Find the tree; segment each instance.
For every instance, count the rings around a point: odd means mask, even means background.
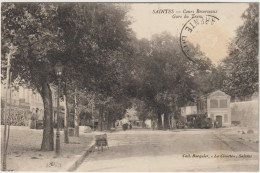
[[[232,96],[232,98],[238,98],[243,100],[247,97],[250,97],[254,92],[258,91],[258,48],[259,42],[258,44],[259,39],[258,34],[259,14],[258,3],[249,3],[248,9],[243,13],[242,18],[244,20],[244,24],[237,29],[237,35],[235,39],[231,43],[229,49],[229,57],[224,60],[223,63],[230,67],[226,69],[227,78],[224,81],[223,86],[223,90]]]
[[[107,4],[88,3],[84,5],[81,3],[76,5],[74,9],[77,13],[79,21],[71,17],[71,21],[64,17],[64,14],[68,16],[66,7],[61,13],[60,21],[63,21],[64,33],[65,38],[68,42],[73,43],[73,47],[68,43],[66,50],[66,55],[72,58],[67,62],[71,67],[69,69],[70,73],[68,79],[77,90],[92,92],[103,95],[104,99],[117,95],[121,93],[121,82],[124,77],[124,73],[127,69],[123,68],[128,65],[126,62],[129,58],[129,48],[128,43],[131,38],[131,30],[128,28],[129,22],[126,18],[126,11],[119,6]],[[100,104],[100,113],[102,114],[102,104]],[[78,26],[76,31],[74,26]],[[76,129],[76,133],[78,137],[78,132]],[[85,17],[89,15],[89,19]]]
[[[53,115],[51,85],[57,85],[53,67],[59,61],[66,65],[67,70],[70,72],[67,79],[76,79],[76,85],[85,88],[96,90],[100,90],[109,94],[111,93],[112,89],[108,83],[113,83],[114,68],[109,67],[117,65],[121,57],[122,61],[126,58],[123,56],[128,49],[127,45],[131,31],[128,27],[130,23],[126,18],[126,11],[117,5],[92,3],[3,3],[2,10],[2,55],[8,51],[10,43],[18,47],[15,57],[11,63],[14,80],[19,80],[20,84],[26,84],[40,93],[44,104],[44,129],[41,150],[53,150],[53,126],[52,113]],[[4,56],[2,56],[2,65],[6,63],[6,60]],[[85,85],[77,85],[79,83]]]
[[[209,59],[207,58],[204,59],[199,61],[197,59],[197,63],[198,64],[194,65],[198,67],[193,71],[193,80],[195,85],[196,85],[195,89],[197,96],[207,94],[216,90],[221,89],[222,89],[223,83],[224,80],[226,76],[225,73],[225,68],[222,64],[216,65],[218,66],[213,65]]]
[[[18,47],[17,52],[11,62],[12,65],[13,79],[19,79],[20,83],[26,83],[32,88],[37,90],[41,95],[44,105],[44,131],[41,149],[44,150],[53,150],[53,139],[52,104],[50,84],[55,78],[53,67],[55,62],[55,56],[63,49],[62,44],[59,43],[59,34],[55,20],[56,9],[52,4],[24,3],[19,4],[13,3],[4,3],[2,7],[2,48],[2,53],[8,52],[8,45],[11,43]],[[5,63],[5,58],[3,57],[1,62]]]
[[[132,108],[133,109],[136,111],[134,115],[138,117],[138,119],[142,121],[143,123],[143,125],[145,125],[145,121],[148,119],[154,120],[154,115],[152,111],[152,108],[148,106],[145,102],[137,98],[133,98],[132,100],[131,98]]]
[[[125,98],[118,98],[116,99],[114,98],[108,102],[105,106],[104,110],[105,118],[105,125],[106,123],[105,129],[110,131],[111,127],[114,127],[116,120],[121,119],[122,119],[126,112],[126,109],[130,107],[131,104],[130,103],[129,99]]]
[[[193,81],[191,73],[193,65],[181,52],[177,38],[173,37],[167,33],[163,33],[159,35],[154,35],[151,41],[145,40],[141,40],[136,44],[135,53],[136,61],[136,65],[133,71],[133,76],[132,78],[136,80],[135,85],[137,92],[135,93],[137,97],[145,102],[146,106],[152,108],[152,112],[156,112],[158,121],[158,128],[162,130],[162,122],[165,128],[169,128],[169,115],[173,113],[178,114],[178,107],[185,105],[188,101],[192,99],[190,95],[192,90],[195,86]],[[163,123],[161,117],[161,116],[163,113],[165,117]]]

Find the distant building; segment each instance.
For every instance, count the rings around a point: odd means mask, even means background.
[[[136,107],[135,106],[131,107],[133,108],[127,109],[127,111],[123,119],[122,120],[122,124],[129,123],[127,124],[132,124],[134,126],[142,126],[143,124],[144,123],[140,120],[139,119],[137,115]]]
[[[231,112],[230,101],[231,97],[223,92],[219,90],[216,91],[211,93],[207,95],[201,97],[197,103],[197,105],[198,113],[203,114],[207,114],[207,116],[211,118],[218,123],[219,126],[230,126],[231,124]]]
[[[188,115],[197,114],[197,106],[187,106],[185,107],[181,107],[181,115],[185,117]]]
[[[30,118],[30,107],[29,103],[25,103],[24,100],[19,98],[19,91],[18,91],[13,88],[11,90],[11,96],[9,95],[10,93],[8,93],[8,98],[7,102],[8,110],[10,107],[10,117],[8,117],[12,120],[11,122],[18,125],[28,125],[28,121]],[[4,106],[5,106],[6,98],[6,87],[3,85],[1,85],[1,124],[3,124]]]
[[[148,120],[145,120],[145,124],[146,128],[152,128],[152,121],[150,119],[146,119]]]
[[[25,88],[27,87],[22,87],[20,86],[18,91],[19,95],[19,98],[20,102],[25,104],[29,105],[30,112],[35,113],[37,109],[38,118],[39,120],[43,120],[44,112],[44,108],[43,104],[42,99],[39,93],[35,92],[31,89]]]
[[[259,94],[260,93],[256,92],[252,94],[251,99],[252,100],[258,100],[259,98]]]
[[[14,89],[16,88],[11,88],[11,100],[10,102],[10,97],[8,94],[8,102],[7,100],[8,105],[10,104],[12,110],[16,112],[16,114],[24,114],[29,121],[31,114],[36,112],[37,116],[38,121],[39,120],[43,120],[44,114],[44,105],[41,97],[39,93],[28,88],[23,86],[18,87],[20,88]],[[57,121],[56,115],[57,105],[57,97],[55,93],[55,91],[52,87],[53,112],[54,114],[54,121]],[[5,104],[6,98],[5,100],[6,94],[6,86],[2,84],[1,85],[1,102]],[[62,111],[63,104],[61,101],[61,109]],[[61,118],[64,114],[61,110]]]

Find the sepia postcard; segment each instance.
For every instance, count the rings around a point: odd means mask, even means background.
[[[1,171],[50,172],[206,172],[259,172],[259,167],[259,20],[259,2],[141,2],[81,2],[1,2]]]

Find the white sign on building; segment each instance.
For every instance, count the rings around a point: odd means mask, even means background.
[[[181,107],[181,115],[186,117],[188,115],[197,114],[197,106],[187,106],[185,107]]]

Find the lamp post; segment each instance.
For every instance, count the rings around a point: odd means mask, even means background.
[[[62,75],[63,66],[61,62],[59,62],[55,65],[54,70],[55,68],[55,73],[58,78],[58,85],[57,100],[57,123],[56,138],[56,156],[59,156],[60,154],[60,131],[59,127],[60,119],[59,115],[60,109],[59,103],[60,89],[60,78]]]

